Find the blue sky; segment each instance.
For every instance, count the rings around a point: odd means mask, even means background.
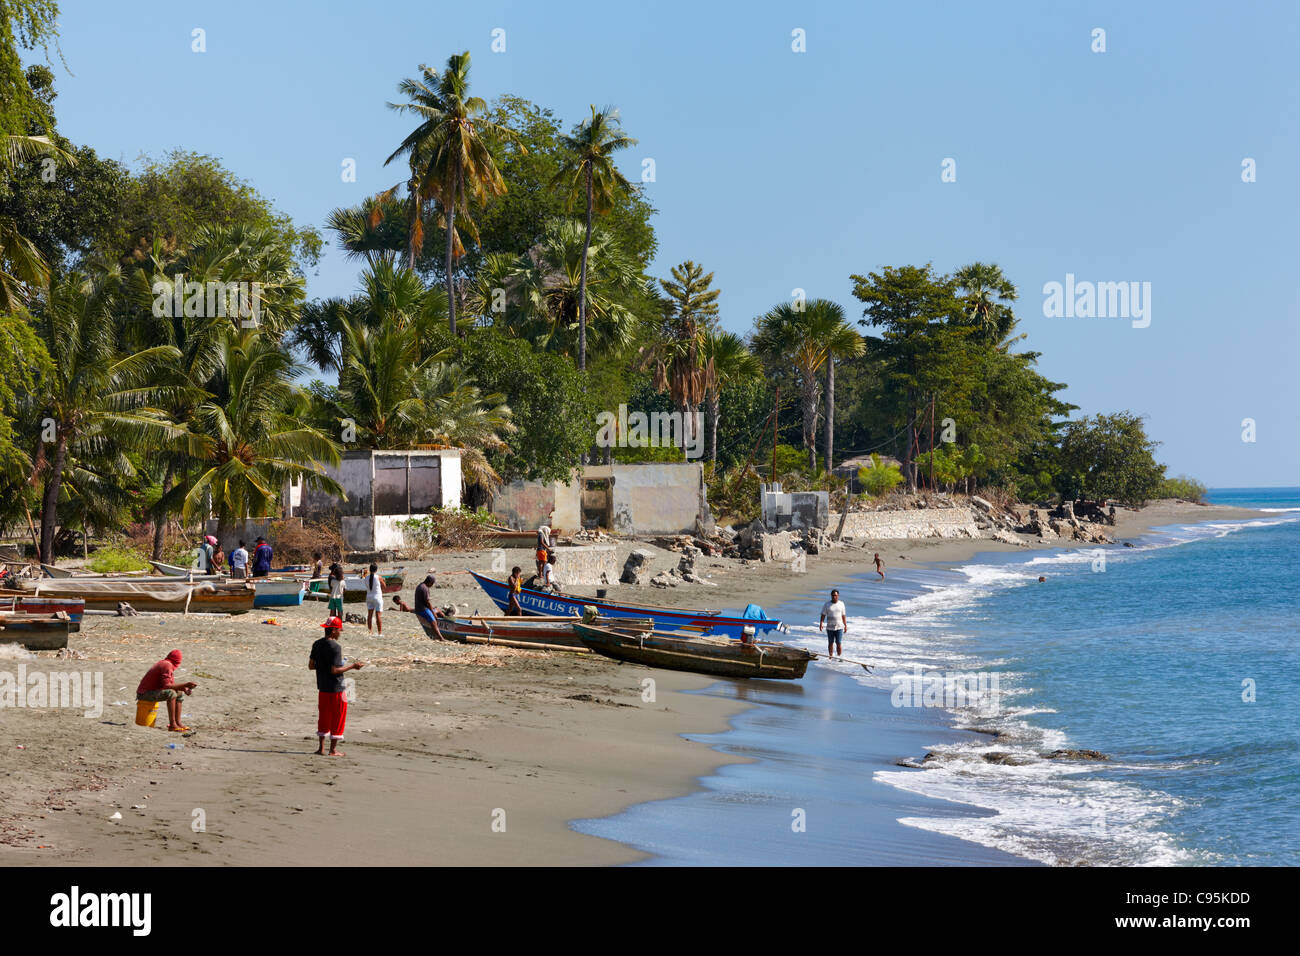
[[[1145,415],[1171,473],[1189,473],[1215,486],[1300,485],[1300,388],[1294,375],[1300,295],[1295,281],[1298,134],[1300,6],[1292,3],[754,3],[716,8],[701,3],[474,3],[245,0],[113,3],[61,0],[61,47],[72,76],[58,66],[58,118],[63,134],[127,162],[178,147],[213,154],[300,222],[320,225],[331,208],[356,202],[401,177],[382,164],[411,122],[385,108],[400,78],[466,48],[473,54],[473,89],[487,99],[509,91],[552,109],[568,126],[595,104],[619,106],[628,132],[640,140],[622,162],[631,179],[653,157],[657,181],[648,185],[660,247],[652,274],[690,257],[716,273],[724,325],[738,331],[797,288],[839,301],[857,318],[849,274],[926,261],[945,271],[975,260],[996,261],[1019,287],[1021,324],[1046,376],[1071,384],[1064,396],[1088,413],[1128,409]],[[1076,281],[1151,283],[1150,326],[1136,329],[1128,318],[1045,318],[1043,285]],[[357,270],[332,248],[307,286],[312,297],[349,293]],[[357,160],[357,183],[340,181],[344,158]],[[206,53],[191,52],[193,28],[206,31]],[[493,29],[505,29],[506,52],[491,52]],[[956,162],[956,182],[941,182],[942,162]],[[1242,161],[1256,162],[1256,182],[1242,182]],[[1256,442],[1241,441],[1245,418],[1256,422]],[[1106,52],[1092,52],[1095,28],[1105,29]],[[806,35],[806,53],[791,50],[796,28]]]

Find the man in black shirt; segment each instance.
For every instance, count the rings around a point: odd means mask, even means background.
[[[346,756],[336,748],[344,738],[347,707],[345,682],[343,676],[348,671],[361,669],[365,664],[358,661],[345,665],[339,638],[343,622],[337,617],[331,617],[321,626],[326,629],[324,636],[312,645],[307,669],[316,671],[318,691],[318,748],[315,755],[325,755],[324,744],[327,736],[330,740],[329,756]]]

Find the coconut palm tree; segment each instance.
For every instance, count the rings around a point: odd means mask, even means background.
[[[455,334],[456,320],[453,258],[458,243],[457,216],[466,235],[477,240],[477,233],[468,208],[471,200],[481,203],[489,197],[503,195],[508,189],[487,145],[484,136],[513,142],[524,148],[517,133],[488,119],[486,101],[469,95],[469,51],[450,57],[442,74],[421,64],[421,79],[403,79],[397,88],[408,102],[387,105],[392,109],[420,117],[420,123],[385,161],[385,165],[404,155],[412,174],[408,186],[411,222],[408,266],[414,269],[418,245],[422,238],[423,204],[431,198],[437,203],[446,232],[445,273],[449,326]]]
[[[176,396],[171,384],[158,384],[180,354],[174,346],[162,345],[119,353],[112,303],[116,288],[112,282],[94,282],[74,273],[52,284],[39,312],[38,328],[52,362],[39,394],[42,442],[35,457],[34,476],[42,480],[40,561],[51,563],[62,485],[73,459],[87,460],[111,448],[150,451],[164,446],[184,432],[184,428],[168,420],[159,406]]]
[[[824,299],[813,299],[804,303],[802,308],[784,302],[759,318],[752,342],[753,349],[774,365],[792,362],[800,380],[802,412],[802,437],[809,456],[809,469],[816,473],[816,432],[820,385],[818,374],[823,365],[833,361],[833,357],[861,354],[864,348],[860,335],[847,323],[843,308],[835,302]],[[828,414],[828,422],[833,426],[833,409]]]
[[[462,448],[462,475],[467,486],[478,485],[489,493],[501,486],[503,480],[487,460],[486,451],[509,451],[509,446],[502,436],[517,431],[504,395],[497,393],[484,394],[465,369],[456,364],[438,362],[427,367],[416,382],[415,392],[424,407],[424,414],[418,430],[418,438],[422,441]]]
[[[561,137],[560,142],[566,154],[552,184],[565,186],[569,211],[573,211],[581,198],[585,203],[585,241],[580,272],[578,304],[578,366],[581,371],[586,369],[587,301],[587,252],[591,243],[594,213],[604,214],[612,207],[618,196],[630,191],[631,185],[614,164],[612,157],[615,152],[638,142],[622,131],[618,110],[608,106],[598,112],[592,104],[591,116],[576,127],[573,134]]]
[[[750,352],[738,335],[726,331],[710,330],[704,336],[702,354],[713,369],[711,386],[708,391],[710,427],[710,462],[717,462],[717,443],[721,409],[720,397],[722,389],[758,378],[762,373],[762,365],[756,356]]]
[[[306,425],[290,412],[301,390],[292,381],[305,370],[255,329],[233,330],[222,339],[220,361],[225,380],[224,401],[210,400],[199,405],[194,417],[198,437],[195,450],[202,467],[184,499],[183,515],[187,521],[208,509],[215,514],[223,536],[231,533],[237,522],[268,514],[286,481],[301,479],[307,486],[343,496],[344,490],[324,473],[323,463],[335,465],[341,462],[340,446],[323,432]]]

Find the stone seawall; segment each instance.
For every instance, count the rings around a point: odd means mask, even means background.
[[[929,508],[909,510],[874,512],[851,512],[845,521],[842,538],[857,541],[932,538],[977,538],[984,537],[970,508]],[[828,529],[833,535],[839,525],[840,513],[831,513]]]
[[[620,570],[617,560],[615,547],[611,545],[595,545],[582,547],[559,546],[555,548],[555,577],[563,588],[572,585],[593,585],[616,584],[619,579]],[[534,570],[530,564],[525,570],[526,576]]]

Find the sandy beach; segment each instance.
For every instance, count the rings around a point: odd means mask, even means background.
[[[71,643],[74,659],[6,650],[0,670],[102,672],[103,714],[87,718],[79,710],[5,709],[0,771],[7,797],[0,811],[0,865],[269,864],[316,865],[345,851],[348,864],[601,865],[634,862],[645,854],[571,829],[568,821],[610,815],[632,804],[689,793],[702,775],[732,759],[680,735],[722,732],[732,714],[747,706],[741,696],[686,694],[715,683],[709,678],[623,665],[582,655],[431,642],[405,613],[386,612],[382,638],[353,623],[343,630],[344,654],[370,663],[356,675],[343,758],[314,757],[316,688],[305,662],[324,615],[324,604],[309,602],[299,609],[260,609],[237,617],[145,614],[131,619],[89,614]],[[612,587],[610,597],[681,606],[740,608],[750,601],[772,606],[868,571],[873,550],[890,566],[961,563],[982,552],[1024,550],[987,539],[880,542],[809,557],[806,575],[722,558],[703,558],[698,569],[716,584],[661,589]],[[200,685],[186,702],[185,719],[198,733],[186,736],[133,725],[135,687],[147,667],[175,646],[186,654],[179,678]],[[1253,517],[1243,509],[1159,502],[1139,511],[1122,510],[1114,534],[1117,544],[1160,525]],[[489,613],[492,603],[461,570],[488,568],[486,554],[442,553],[419,565],[439,568],[436,602]],[[507,551],[507,561],[527,566],[528,552]],[[409,561],[405,599],[419,575]],[[652,547],[661,569],[676,559]],[[621,555],[643,542],[622,541]],[[1028,547],[1062,548],[1058,540]],[[652,700],[643,681],[654,679]]]

